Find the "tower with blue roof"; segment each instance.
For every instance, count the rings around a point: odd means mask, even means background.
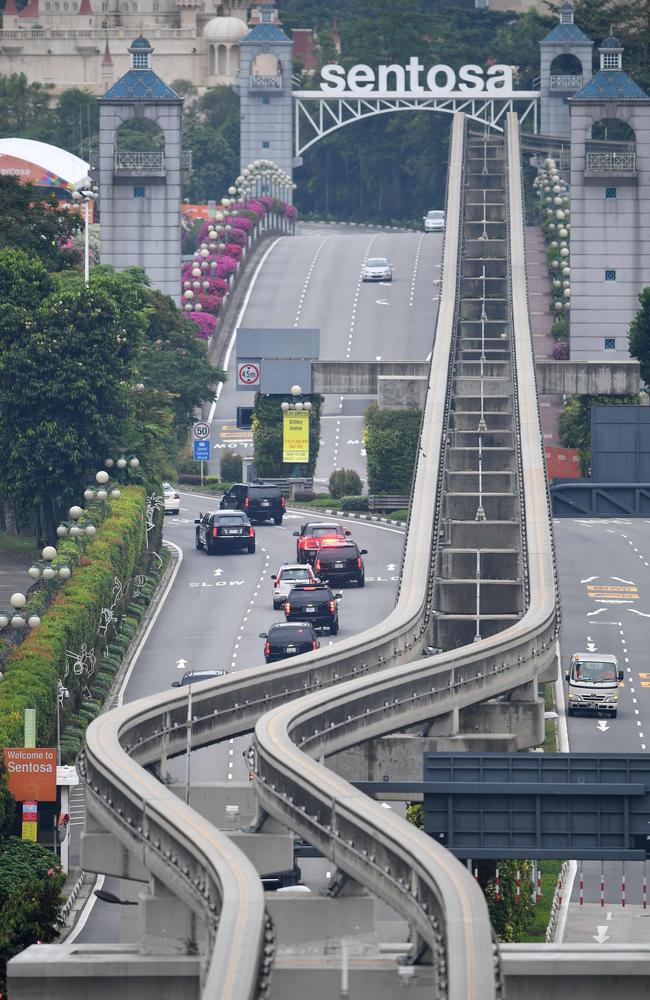
[[[240,65],[238,87],[240,98],[241,128],[241,169],[258,159],[270,159],[291,176],[293,167],[292,42],[281,28],[274,3],[261,2],[253,13],[251,30],[240,41]]]
[[[638,295],[643,288],[650,285],[650,99],[623,69],[623,47],[614,35],[604,39],[599,49],[600,69],[569,101],[571,120],[571,205],[570,228],[571,273],[571,359],[578,361],[611,361],[629,359],[627,330],[638,308]]]
[[[592,61],[593,43],[574,22],[574,6],[568,1],[559,8],[559,22],[540,43],[540,87],[541,91],[540,126],[542,135],[569,139],[570,131],[570,117],[567,99],[583,87],[592,77]]]
[[[121,269],[131,266],[143,267],[153,285],[180,303],[181,225],[181,117],[183,101],[151,68],[152,45],[141,35],[130,45],[131,67],[98,101],[100,112],[99,175],[101,195],[101,261]],[[150,152],[117,150],[117,134],[120,126],[128,121],[144,119],[154,123],[160,131],[160,149]]]

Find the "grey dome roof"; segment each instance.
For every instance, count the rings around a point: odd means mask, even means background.
[[[149,41],[141,35],[134,40],[129,47],[129,51],[136,50],[147,50],[154,51]]]
[[[621,49],[623,48],[619,40],[615,36],[611,35],[604,39],[599,47],[601,49]]]

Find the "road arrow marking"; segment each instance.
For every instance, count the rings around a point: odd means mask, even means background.
[[[595,941],[599,944],[603,944],[607,940],[610,938],[607,932],[608,929],[606,925],[601,926],[597,926],[597,934],[592,936]]]
[[[610,578],[620,583],[627,584],[632,586],[636,586],[635,582],[614,576]]]
[[[181,670],[185,670],[187,666],[187,661],[184,659],[179,659],[176,664],[177,668]]]
[[[387,571],[395,571],[396,569],[396,565],[391,563],[392,564],[387,564],[386,567]]]
[[[218,568],[213,571],[213,575],[216,577],[222,576],[223,570],[224,569]]]
[[[382,360],[382,356],[376,356],[375,359],[376,361],[380,361]]]
[[[376,304],[378,304],[384,306],[388,306],[389,304],[390,303],[386,300],[382,300],[376,300]]]
[[[597,576],[591,576],[591,577],[579,580],[581,584],[584,584],[589,583],[595,580],[599,579],[599,577]]]
[[[650,618],[650,613],[644,613],[634,608],[627,608],[628,612],[634,613],[643,617]]]
[[[608,731],[609,727],[609,726],[606,720],[600,720],[597,724],[597,729],[598,727],[599,731],[604,732]]]
[[[594,642],[588,642],[587,645],[587,650],[590,652],[594,652],[598,649],[597,648]]]
[[[604,608],[600,608],[594,611],[587,612],[587,617],[590,617],[604,612],[607,610]]]

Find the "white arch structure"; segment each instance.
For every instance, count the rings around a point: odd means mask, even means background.
[[[394,92],[361,94],[352,92],[329,95],[320,90],[293,92],[294,108],[294,156],[298,157],[322,138],[351,123],[367,118],[398,111],[438,111],[451,114],[462,111],[468,118],[502,132],[507,113],[516,112],[520,123],[531,121],[534,134],[538,132],[538,119],[539,91],[512,91],[503,95],[489,94],[482,91],[481,96],[458,92],[418,95]]]

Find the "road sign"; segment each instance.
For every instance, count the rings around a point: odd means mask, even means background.
[[[209,441],[211,432],[210,428],[210,424],[203,422],[195,423],[192,429],[194,441]]]
[[[210,457],[210,441],[199,441],[195,440],[193,443],[194,457],[194,461],[209,461]]]
[[[261,373],[261,366],[259,361],[245,360],[238,360],[237,369],[237,387],[254,390],[258,389],[260,385]]]
[[[283,463],[307,463],[309,459],[309,412],[302,412],[288,411],[283,414]]]

